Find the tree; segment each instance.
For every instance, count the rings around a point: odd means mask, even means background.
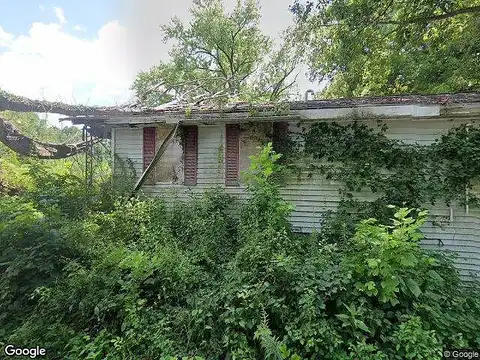
[[[32,100],[21,96],[17,96],[0,89],[0,141],[12,150],[21,155],[30,156],[45,159],[61,159],[73,156],[86,151],[91,144],[88,142],[79,142],[74,144],[70,144],[50,142],[44,142],[49,140],[63,142],[73,140],[67,134],[74,136],[79,132],[72,129],[63,132],[61,137],[49,128],[45,121],[42,122],[36,115],[32,115],[23,120],[23,124],[17,123],[16,125],[14,121],[22,119],[23,115],[14,116],[12,112],[28,113],[35,112],[48,112],[72,116],[103,115],[124,114],[126,110],[118,107],[89,107],[82,105],[70,105],[62,103],[37,100]],[[26,135],[18,130],[18,125],[26,130]],[[97,143],[102,139],[95,139],[92,143]],[[34,137],[38,137],[45,141],[36,140]],[[1,111],[8,111],[2,114]],[[57,136],[52,138],[52,134]]]
[[[46,120],[40,119],[38,115],[34,113],[18,113],[10,111],[0,112],[0,147],[0,195],[5,192],[17,193],[23,190],[32,188],[34,182],[29,171],[32,166],[42,164],[43,168],[52,173],[59,173],[72,166],[74,162],[66,160],[46,163],[34,158],[25,158],[21,155],[31,155],[29,152],[34,150],[34,146],[30,147],[31,143],[25,143],[25,138],[40,138],[46,141],[59,142],[73,142],[81,140],[81,130],[74,127],[67,127],[60,129],[49,125]],[[21,151],[14,151],[19,147],[28,153]],[[18,135],[18,128],[21,129],[23,135]],[[42,156],[34,156],[38,159]],[[7,133],[9,137],[7,142]],[[9,146],[11,142],[13,145]]]
[[[323,95],[329,97],[375,95],[386,95],[402,93],[435,93],[480,90],[480,0],[415,0],[411,1],[391,0],[318,0],[314,3],[310,1],[303,5],[297,0],[290,10],[296,15],[297,35],[305,43],[308,49],[306,59],[309,65],[312,79],[328,80],[329,84]]]
[[[288,97],[287,91],[294,85],[295,79],[294,73],[297,59],[291,43],[287,41],[276,50],[273,41],[262,33],[259,27],[260,14],[259,7],[255,0],[238,1],[236,6],[230,14],[226,12],[221,0],[194,0],[193,6],[190,10],[193,19],[187,27],[175,16],[168,25],[161,26],[165,42],[173,41],[174,45],[170,53],[170,61],[160,63],[148,71],[139,74],[133,86],[141,103],[152,107],[175,99],[181,102],[199,103],[207,99],[220,99],[224,101],[232,98],[242,100],[264,100],[275,101]]]
[[[0,142],[1,142],[12,150],[21,155],[37,157],[43,159],[61,159],[73,156],[86,151],[90,144],[87,142],[82,142],[75,144],[60,144],[43,142],[31,138],[23,134],[10,122],[0,115]],[[95,139],[93,143],[98,143],[100,139]]]

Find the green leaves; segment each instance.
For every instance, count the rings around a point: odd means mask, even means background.
[[[418,298],[422,292],[418,284],[414,279],[408,278],[405,282],[408,288],[415,297]]]
[[[356,319],[354,323],[355,326],[361,330],[362,330],[368,333],[369,331],[368,327],[367,327],[363,321],[359,320]]]
[[[393,216],[393,225],[404,224],[394,230],[396,235],[400,237],[406,235],[414,242],[422,240],[423,236],[418,230],[427,220],[427,214],[423,211],[418,212],[416,226],[407,226],[414,221],[408,218],[410,208],[419,208],[442,201],[447,204],[456,201],[461,204],[468,202],[472,207],[479,202],[478,194],[474,190],[480,178],[480,128],[472,125],[462,125],[452,128],[431,145],[413,145],[390,139],[386,135],[387,127],[380,122],[377,127],[369,126],[354,119],[349,124],[331,123],[320,123],[303,130],[304,143],[303,158],[313,158],[304,170],[321,169],[320,176],[340,182],[342,199],[339,209],[351,218],[360,218],[374,217],[385,223]],[[367,191],[378,195],[375,201],[360,201],[355,193]],[[407,208],[394,214],[391,204]]]
[[[380,260],[378,259],[367,259],[367,263],[369,267],[373,269],[377,268],[379,263],[380,263]]]
[[[354,303],[349,306],[344,303],[345,308],[348,310],[349,314],[335,314],[336,317],[341,320],[343,327],[352,327],[354,330],[354,335],[358,337],[360,334],[355,333],[358,329],[366,333],[370,333],[370,329],[366,325],[359,317],[361,317],[364,315],[364,311],[361,307],[357,309]]]
[[[422,319],[417,316],[406,316],[398,328],[393,335],[393,342],[398,355],[403,359],[438,359],[442,357],[442,349],[441,345],[436,337],[435,331],[425,329]]]
[[[297,0],[292,10],[297,16],[297,34],[299,42],[304,42],[306,59],[310,67],[312,77],[321,80],[329,80],[330,83],[323,95],[331,97],[346,97],[372,95],[385,95],[403,93],[441,93],[480,90],[478,41],[479,35],[478,17],[480,9],[476,0],[415,1],[407,3],[399,0],[389,1],[358,0],[346,1],[336,0],[327,2],[320,0],[303,4]]]
[[[220,104],[233,99],[248,101],[276,101],[288,97],[287,91],[293,86],[292,79],[297,57],[291,42],[285,41],[278,50],[273,48],[272,40],[261,32],[259,25],[260,17],[260,9],[254,0],[239,1],[230,13],[226,12],[222,1],[218,0],[195,1],[190,11],[193,20],[186,26],[175,16],[169,24],[160,26],[165,36],[163,40],[173,42],[169,62],[159,64],[146,72],[141,72],[132,86],[143,105],[154,106],[168,102],[174,99],[194,103],[204,100],[210,100]]]
[[[404,266],[405,267],[414,267],[417,263],[417,259],[415,255],[411,253],[408,253],[400,257],[400,265]]]
[[[270,141],[265,147],[261,148],[259,147],[260,152],[258,155],[254,155],[250,156],[251,163],[248,170],[242,173],[244,181],[248,184],[261,186],[265,185],[271,181],[271,175],[280,171],[282,165],[278,165],[278,161],[282,156],[282,154],[278,154],[273,150],[273,146]]]
[[[443,286],[445,283],[445,281],[437,271],[433,270],[429,270],[427,273],[427,274],[434,282],[438,286]]]
[[[351,257],[345,259],[347,268],[354,269],[354,274],[358,277],[357,288],[369,296],[376,296],[383,303],[398,304],[401,298],[412,295],[417,299],[421,294],[419,282],[420,278],[417,273],[413,278],[413,275],[419,267],[424,266],[424,258],[417,242],[411,242],[411,238],[418,232],[418,225],[423,223],[422,216],[415,218],[408,216],[413,211],[402,207],[395,214],[394,226],[384,227],[376,225],[375,221],[364,221],[358,228],[354,243],[348,246],[353,246]],[[361,253],[362,258],[356,254]]]

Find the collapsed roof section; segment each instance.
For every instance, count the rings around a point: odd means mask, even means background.
[[[290,119],[308,119],[346,116],[352,113],[369,113],[380,116],[410,116],[427,117],[444,116],[461,117],[480,116],[480,93],[468,93],[425,95],[403,95],[350,98],[323,100],[294,101],[282,103],[274,103],[252,104],[244,102],[229,103],[221,106],[214,104],[186,104],[174,102],[151,108],[132,105],[102,107],[98,106],[71,105],[59,102],[53,102],[29,99],[25,97],[17,96],[0,90],[0,111],[7,110],[22,112],[43,112],[60,114],[67,116],[63,120],[68,120],[77,125],[84,124],[89,126],[91,132],[97,136],[107,137],[112,126],[162,122],[175,123],[181,120],[187,122],[226,122],[233,120],[259,121],[274,117],[278,122]]]

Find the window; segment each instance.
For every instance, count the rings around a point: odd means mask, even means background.
[[[161,183],[166,184],[175,184],[196,185],[197,171],[197,157],[198,131],[196,126],[189,126],[178,130],[183,132],[183,136],[175,136],[170,143],[157,163],[153,172],[147,180],[149,184]],[[172,127],[152,127],[143,129],[143,159],[144,171],[153,159],[156,153],[170,132]]]
[[[261,124],[257,123],[240,125],[238,124],[230,124],[226,125],[225,157],[225,186],[238,186],[240,182],[240,175],[242,171],[248,170],[251,161],[249,156],[258,154],[260,148],[269,142],[273,140],[274,145],[280,145],[285,142],[283,140],[288,132],[288,123],[265,123]],[[273,139],[267,136],[273,129]]]
[[[184,178],[183,153],[182,145],[178,136],[175,136],[172,140],[159,160],[155,167],[155,183],[179,184],[183,183]],[[169,127],[156,127],[156,152],[158,150],[172,129]]]
[[[291,149],[285,148],[288,147],[288,143],[285,141],[288,135],[289,130],[289,126],[288,122],[275,122],[277,123],[273,123],[273,131],[272,142],[273,150],[277,152],[278,153],[283,153]]]

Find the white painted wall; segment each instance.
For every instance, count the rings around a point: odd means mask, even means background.
[[[470,209],[468,216],[465,208],[455,207],[452,215],[449,208],[440,205],[431,209],[431,221],[424,226],[423,230],[426,237],[422,244],[427,248],[449,250],[459,254],[456,264],[462,275],[466,278],[472,272],[480,276],[480,211]],[[304,175],[301,181],[294,179],[280,191],[284,199],[296,206],[291,218],[294,229],[301,232],[310,232],[320,228],[322,215],[329,210],[335,210],[339,202],[338,184],[318,177],[308,178]],[[198,184],[194,187],[186,187],[182,185],[162,185],[144,186],[144,193],[160,195],[173,188],[180,198],[186,198],[190,192],[201,192],[212,186],[224,186],[224,165],[223,158],[225,125],[215,125],[213,126],[199,126],[198,155]],[[468,120],[449,121],[440,119],[420,119],[412,118],[389,120],[387,124],[389,128],[387,136],[410,143],[430,144],[450,128]],[[138,177],[142,172],[142,130],[117,128],[115,132],[115,151],[120,157],[133,159]],[[241,158],[245,158],[256,151],[254,144],[245,140],[240,145]],[[227,187],[225,192],[245,199],[245,193],[241,187]],[[443,222],[443,229],[433,225],[432,220]],[[375,126],[376,121],[367,121],[370,125]],[[371,195],[363,194],[364,198],[371,198]]]

